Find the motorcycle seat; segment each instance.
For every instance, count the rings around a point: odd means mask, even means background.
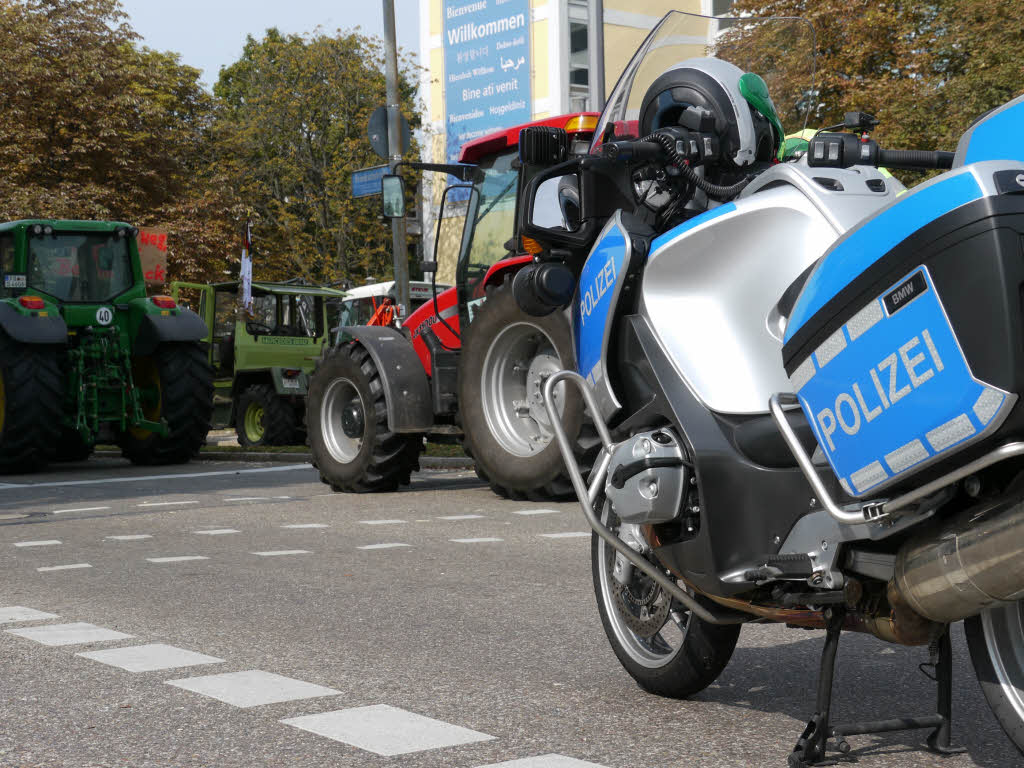
[[[796,468],[797,463],[770,414],[755,416],[733,426],[733,441],[737,448],[749,459],[759,465],[770,468]],[[805,451],[809,454],[813,453],[817,444],[813,431],[802,410],[791,410],[786,413],[791,425]]]

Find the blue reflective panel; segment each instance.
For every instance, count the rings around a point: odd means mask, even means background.
[[[991,115],[975,126],[970,137],[964,160],[965,164],[991,160],[1017,160],[1024,161],[1024,99],[1019,98],[1013,105]]]
[[[593,248],[583,268],[579,283],[578,299],[573,308],[573,329],[578,373],[589,378],[600,364],[606,325],[610,319],[615,284],[623,269],[626,252],[626,242],[622,231],[616,226],[606,232]]]
[[[974,379],[953,332],[926,268],[920,267],[871,302],[811,354],[815,373],[798,391],[801,404],[832,467],[853,494],[858,496],[938,455],[951,451],[995,424],[1007,395]]]

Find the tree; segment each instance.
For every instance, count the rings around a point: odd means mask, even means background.
[[[809,124],[818,127],[841,123],[845,111],[866,111],[882,120],[875,136],[891,148],[953,149],[959,137],[978,116],[1023,92],[1024,48],[1021,44],[1022,9],[1018,0],[886,0],[738,0],[731,10],[756,16],[802,16],[813,23],[817,38],[816,108]],[[785,66],[785,51],[768,51],[770,39],[762,54]],[[804,67],[799,56],[794,56],[794,66]],[[738,26],[732,34],[743,34]]]
[[[256,215],[255,251],[257,271],[263,276],[303,276],[318,283],[390,272],[390,230],[379,218],[379,198],[352,199],[351,172],[383,162],[372,153],[367,137],[367,121],[373,110],[386,102],[381,41],[352,32],[329,36],[319,32],[310,36],[284,35],[271,28],[262,40],[248,39],[241,60],[222,70],[214,92],[223,105],[215,129],[219,168],[230,180],[235,193]],[[400,89],[403,110],[413,126],[417,125],[415,72],[405,61]]]
[[[207,137],[213,114],[213,97],[200,86],[198,70],[181,64],[177,55],[141,48],[117,0],[25,0],[0,2],[0,116],[0,219],[39,217],[125,220],[137,224],[158,223],[187,232],[192,223],[180,217],[209,199],[211,192],[195,185],[205,165]],[[169,261],[176,277],[197,277],[216,273],[224,252],[206,238],[171,238]]]

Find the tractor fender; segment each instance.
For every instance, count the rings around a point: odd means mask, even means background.
[[[137,355],[151,355],[160,343],[173,342],[202,341],[207,337],[208,329],[202,319],[192,310],[181,308],[174,313],[166,315],[146,314],[141,319],[135,339],[133,353]]]
[[[341,328],[344,335],[366,348],[378,370],[384,388],[388,426],[391,432],[402,433],[425,432],[433,426],[433,413],[429,382],[419,359],[410,340],[399,331],[389,327],[356,326]]]
[[[59,312],[51,311],[41,314],[37,312],[30,314],[21,312],[10,304],[0,302],[0,328],[14,341],[30,344],[66,344],[68,337],[67,325]]]

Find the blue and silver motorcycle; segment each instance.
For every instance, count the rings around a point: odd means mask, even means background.
[[[865,113],[848,113],[842,125],[785,141],[786,132],[804,127],[818,100],[812,81],[798,82],[791,62],[775,71],[761,40],[786,41],[792,57],[807,27],[798,20],[743,20],[741,25],[672,12],[651,32],[611,93],[589,156],[571,159],[557,130],[525,131],[520,143],[525,189],[518,216],[519,234],[540,244],[535,265],[519,274],[513,287],[522,309],[537,314],[569,308],[577,367],[549,377],[543,394],[581,505],[593,530],[592,567],[598,606],[607,637],[625,669],[648,691],[682,698],[706,688],[725,668],[744,622],[767,621],[827,629],[814,713],[788,760],[793,767],[820,763],[831,746],[848,752],[850,735],[923,727],[932,751],[951,752],[951,623],[964,621],[974,667],[995,714],[1017,747],[1024,749],[1024,409],[1024,109],[1024,96],[984,115],[964,134],[954,153],[883,149],[869,135],[877,121]],[[831,722],[832,674],[843,630],[870,633],[887,642],[927,646],[939,688],[934,711],[856,724]],[[581,476],[558,414],[569,397],[583,396],[604,445],[588,479]],[[909,190],[884,168],[944,170]]]

